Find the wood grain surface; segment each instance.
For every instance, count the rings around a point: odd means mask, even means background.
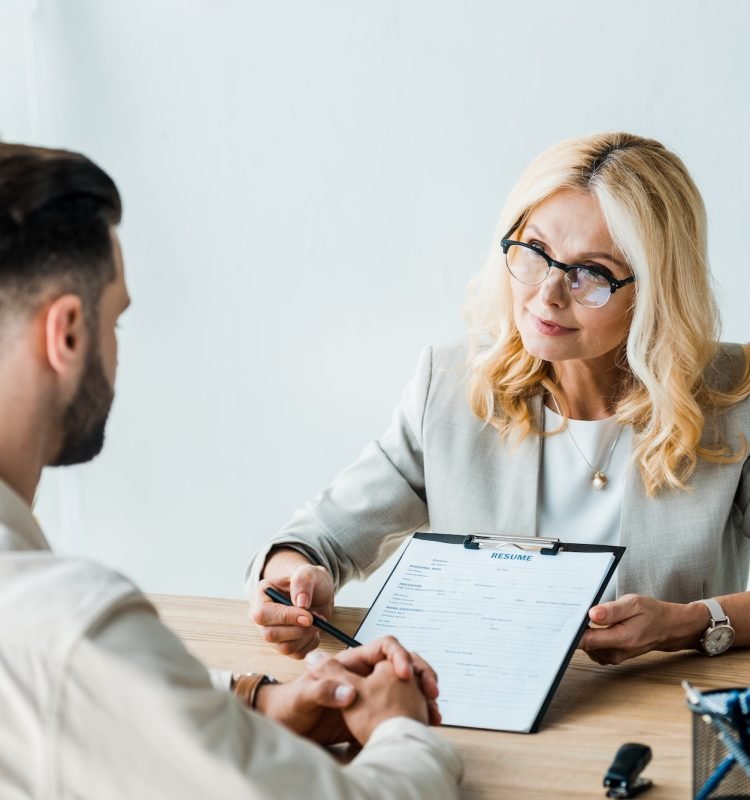
[[[704,689],[750,684],[750,650],[738,650],[714,659],[693,652],[648,654],[618,667],[601,667],[577,651],[537,734],[526,735],[443,727],[442,732],[460,751],[467,769],[460,796],[467,798],[508,798],[512,800],[581,800],[604,797],[602,778],[618,747],[625,742],[643,742],[653,749],[653,760],[644,773],[656,784],[643,796],[649,800],[684,800],[692,795],[691,713],[687,709],[680,681],[685,678]],[[301,662],[281,656],[260,638],[254,625],[249,622],[247,605],[244,601],[164,595],[150,595],[163,620],[207,666],[226,670],[266,672],[282,680],[294,678],[303,669]],[[362,609],[338,608],[332,622],[352,635],[364,613]],[[331,653],[340,650],[343,645],[323,634],[321,648]]]

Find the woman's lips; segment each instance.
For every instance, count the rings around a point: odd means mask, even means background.
[[[538,331],[544,335],[551,336],[561,336],[575,332],[575,329],[566,327],[558,324],[550,320],[539,318],[532,314],[530,314]]]

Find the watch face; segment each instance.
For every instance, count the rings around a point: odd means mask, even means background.
[[[735,634],[734,629],[728,625],[719,625],[707,633],[704,639],[703,645],[707,653],[711,655],[716,655],[725,652],[733,643]]]

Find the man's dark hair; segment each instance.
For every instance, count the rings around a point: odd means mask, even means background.
[[[0,326],[13,314],[45,301],[53,293],[73,292],[82,298],[88,325],[94,325],[102,288],[114,279],[115,271],[110,228],[118,224],[121,217],[121,200],[115,184],[107,174],[87,158],[77,153],[0,142]]]

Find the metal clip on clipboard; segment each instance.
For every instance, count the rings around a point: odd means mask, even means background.
[[[517,537],[508,535],[475,533],[466,536],[463,545],[465,549],[479,549],[490,548],[515,547],[520,550],[534,550],[543,555],[555,555],[562,549],[562,544],[559,539],[540,537]]]

